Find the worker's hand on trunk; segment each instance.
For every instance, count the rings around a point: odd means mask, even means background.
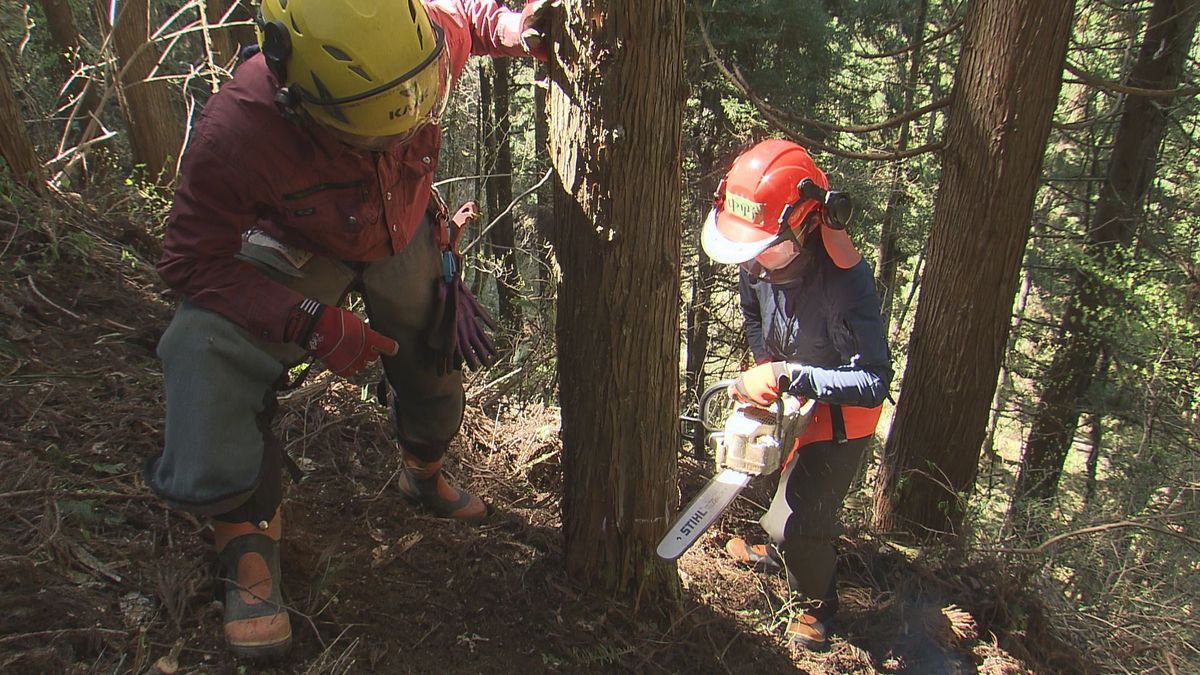
[[[561,0],[529,0],[522,9],[521,16],[521,30],[520,39],[522,44],[530,55],[541,61],[546,61],[549,55],[552,25],[555,20],[560,14]]]

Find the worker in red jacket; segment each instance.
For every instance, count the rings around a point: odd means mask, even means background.
[[[702,247],[717,262],[739,265],[739,294],[748,340],[756,365],[737,378],[736,397],[767,407],[784,391],[817,402],[813,418],[785,461],[776,496],[760,522],[772,544],[751,546],[741,538],[731,539],[726,548],[736,559],[769,567],[783,565],[797,608],[786,629],[792,643],[812,648],[826,646],[829,621],[837,610],[835,541],[841,505],[875,429],[893,375],[872,272],[844,231],[852,207],[846,195],[830,191],[828,180],[801,145],[774,138],[755,145],[736,159],[716,195],[716,203],[702,231]]]
[[[448,483],[441,470],[444,455],[462,420],[464,396],[459,363],[487,364],[496,356],[483,326],[491,320],[459,280],[447,212],[431,191],[442,134],[437,121],[470,54],[543,57],[547,1],[530,2],[522,11],[509,11],[492,0],[264,0],[256,20],[261,52],[243,63],[207,104],[191,129],[158,269],[165,282],[185,298],[159,344],[166,390],[166,449],[146,465],[146,483],[172,507],[211,517],[225,586],[224,628],[228,646],[239,657],[272,657],[287,651],[292,633],[280,591],[279,558],[282,446],[270,430],[277,392],[293,366],[311,355],[336,375],[348,378],[381,357],[402,458],[398,492],[440,516],[478,524],[490,510],[481,499]],[[369,323],[340,305],[351,291],[361,296]]]

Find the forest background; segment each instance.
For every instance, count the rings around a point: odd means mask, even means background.
[[[862,560],[852,588],[874,590],[875,621],[907,622],[904,611],[931,604],[953,636],[921,651],[901,646],[938,630],[904,628],[823,660],[791,653],[786,662],[812,671],[917,672],[934,651],[955,668],[1021,672],[1193,672],[1200,669],[1197,447],[1200,440],[1200,208],[1194,0],[1035,2],[761,0],[753,2],[567,3],[566,24],[587,10],[673,18],[682,29],[663,38],[684,87],[657,91],[664,121],[678,114],[679,175],[662,194],[674,216],[644,225],[680,241],[677,263],[667,255],[677,367],[631,362],[631,372],[671,372],[626,391],[636,401],[655,401],[653,425],[679,441],[629,454],[589,446],[569,417],[620,405],[598,387],[589,401],[586,357],[570,357],[572,329],[607,313],[585,305],[563,279],[592,249],[563,232],[562,119],[554,75],[529,60],[472,60],[449,103],[438,180],[448,203],[478,200],[483,218],[464,240],[469,282],[501,322],[502,362],[468,379],[468,396],[489,441],[473,441],[519,466],[499,477],[533,485],[533,506],[566,544],[523,544],[550,551],[572,585],[628,605],[628,622],[642,621],[646,607],[680,603],[679,575],[642,555],[653,533],[632,533],[631,541],[584,544],[588,505],[620,501],[590,479],[588,465],[660,460],[666,491],[630,497],[652,512],[675,499],[676,457],[686,498],[708,469],[695,423],[701,390],[747,364],[733,272],[706,259],[697,237],[720,177],[738,151],[767,136],[798,140],[858,206],[851,236],[875,268],[897,378],[874,451],[848,503],[846,549]],[[6,166],[0,186],[3,412],[0,507],[10,513],[1,555],[11,610],[42,591],[93,593],[120,616],[65,627],[18,611],[0,629],[0,665],[33,670],[88,662],[142,670],[161,655],[185,662],[194,635],[214,620],[197,609],[204,581],[195,569],[183,594],[167,579],[135,576],[119,540],[132,528],[153,531],[153,551],[173,550],[168,517],[133,514],[149,507],[134,468],[162,442],[152,350],[174,300],[151,273],[188,125],[253,40],[246,6],[224,0],[161,3],[43,0],[0,6],[0,147]],[[345,441],[344,419],[380,415],[365,402],[366,382],[344,388],[324,378],[295,405],[294,441],[315,444],[300,463],[323,464],[317,443]],[[599,641],[540,654],[543,667],[670,668],[692,663],[674,649]],[[313,583],[307,605],[314,638],[292,668],[341,673],[371,649],[339,638],[322,585]],[[786,607],[738,615],[741,599],[682,563],[685,608],[698,597],[737,616],[732,628],[768,633]],[[1007,103],[1009,113],[976,150],[962,133],[964,119],[987,121],[989,101]],[[721,538],[754,526],[750,508],[733,515],[695,555],[717,556]],[[905,595],[894,577],[914,569],[953,587]],[[388,562],[410,551],[389,535],[376,540]],[[475,655],[482,633],[468,631],[447,639]],[[681,619],[657,636],[682,650]],[[575,101],[604,121],[606,101]],[[130,607],[145,600],[148,615],[130,624]],[[1013,53],[1022,36],[1037,36],[1028,53]],[[311,408],[327,393],[321,427]],[[707,656],[724,664],[730,642]],[[642,264],[616,250],[614,265]],[[593,143],[618,143],[596,127]],[[1047,643],[1072,657],[1056,662]]]

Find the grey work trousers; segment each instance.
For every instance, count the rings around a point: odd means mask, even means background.
[[[770,507],[759,522],[783,558],[790,589],[816,617],[823,620],[833,615],[837,608],[836,581],[836,553],[834,542],[841,531],[839,516],[845,496],[861,464],[869,438],[851,439],[840,445],[831,440],[814,442],[799,448],[793,461],[785,468]]]
[[[233,522],[269,520],[281,501],[282,446],[270,430],[276,391],[289,367],[302,361],[306,353],[295,344],[264,343],[219,314],[183,302],[157,347],[163,364],[166,395],[166,435],[163,454],[148,461],[145,474],[148,485],[172,507]],[[399,354],[382,358],[399,440],[407,451],[428,462],[440,458],[461,425],[464,403],[461,372],[438,375],[422,336],[433,315],[442,260],[428,217],[403,252],[370,263],[345,263],[315,255],[296,268],[271,249],[246,245],[240,255],[268,276],[326,304],[336,304],[350,291],[361,293],[372,328],[398,341]]]

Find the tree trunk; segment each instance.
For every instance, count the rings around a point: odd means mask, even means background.
[[[493,251],[499,260],[500,268],[496,280],[499,317],[510,329],[515,329],[521,322],[520,310],[516,302],[519,280],[516,264],[516,245],[512,213],[499,216],[513,202],[513,167],[511,145],[511,122],[509,106],[511,79],[509,58],[492,59],[493,86],[491,91],[493,108],[491,132],[492,138],[488,144],[494,151],[489,180],[489,202],[494,195],[495,207],[491,219],[500,218],[489,234]]]
[[[555,263],[552,250],[546,243],[552,226],[553,214],[553,185],[549,183],[537,191],[537,205],[534,219],[536,235],[538,298],[544,300],[550,298],[555,284]],[[549,129],[547,111],[546,65],[540,63],[535,66],[533,90],[534,110],[535,164],[539,181],[549,166],[547,158],[549,143]],[[552,303],[544,302],[540,304],[548,310],[552,310]]]
[[[239,48],[234,31],[228,27],[222,27],[222,22],[233,3],[229,0],[205,0],[204,7],[204,13],[206,24],[206,37],[211,53],[212,60],[215,65],[221,67],[227,67],[232,63],[238,54]],[[234,21],[238,19],[236,9],[225,21]]]
[[[895,296],[896,274],[900,256],[897,223],[904,199],[902,182],[905,177],[904,160],[898,160],[893,163],[886,206],[882,220],[877,255],[876,287],[881,301],[881,313],[884,324],[884,334],[887,335]],[[909,36],[912,46],[901,111],[912,110],[922,56],[928,1],[920,0],[915,27]],[[898,153],[907,150],[910,137],[911,123],[905,120],[899,130],[896,148]]]
[[[126,114],[131,147],[135,161],[144,165],[148,178],[162,184],[170,182],[174,175],[176,162],[182,143],[182,128],[172,102],[169,88],[165,82],[145,82],[153,71],[158,58],[158,50],[152,45],[147,45],[150,22],[148,0],[126,0],[120,3],[116,23],[112,28],[114,44],[120,68],[121,104]]]
[[[1102,449],[1104,408],[1098,405],[1091,413],[1090,420],[1089,449],[1085,466],[1085,492],[1083,501],[1085,509],[1093,504],[1098,486],[1098,464]],[[1097,375],[1102,383],[1106,378],[1109,365],[1109,358],[1106,352],[1102,351],[1100,358],[1100,363],[1097,369]]]
[[[6,44],[0,43],[0,156],[16,181],[39,192],[44,191],[45,181],[42,167],[28,133],[28,128],[23,118],[21,106],[16,96],[12,81],[14,66]]]
[[[661,562],[653,552],[677,501],[680,261],[681,226],[679,217],[681,166],[683,5],[673,0],[578,0],[564,4],[564,21],[551,63],[551,87],[548,103],[551,154],[557,177],[554,240],[562,273],[557,320],[564,477],[563,521],[567,571],[576,582],[598,592],[637,598],[638,605],[662,608],[679,595],[675,566]]]
[[[697,245],[697,260],[686,317],[686,332],[685,397],[688,402],[697,404],[705,386],[704,369],[708,354],[708,334],[710,314],[709,299],[717,274],[717,268],[701,246]],[[702,177],[697,198],[700,205],[698,212],[705,215],[717,186],[715,171],[717,163],[716,153],[723,114],[720,108],[719,91],[706,86],[700,93],[701,114],[712,121],[711,127],[702,125],[696,145],[697,174]],[[698,460],[706,458],[705,432],[698,424],[692,440],[694,454]]]
[[[1103,340],[1098,329],[1115,300],[1113,289],[1105,287],[1103,270],[1112,269],[1123,249],[1131,243],[1140,205],[1155,172],[1156,153],[1166,126],[1168,108],[1162,101],[1127,94],[1112,149],[1112,155],[1089,230],[1087,255],[1101,273],[1095,276],[1083,268],[1076,273],[1073,293],[1061,327],[1054,357],[1043,378],[1043,388],[1028,437],[1015,492],[1015,503],[1053,498],[1078,422],[1080,401],[1090,386]],[[1200,3],[1195,0],[1156,0],[1150,12],[1142,46],[1127,83],[1139,88],[1168,89],[1177,86],[1194,35]]]
[[[1006,362],[1002,362],[1000,371],[990,409],[990,414],[984,441],[981,450],[981,455],[988,460],[990,470],[999,464],[1001,458],[995,449],[995,435],[1004,410],[1007,406],[1009,394],[1009,371]],[[1027,272],[1022,279],[1019,292],[1015,303],[1009,341],[1004,354],[1011,354],[1015,335],[1019,332],[1025,316],[1025,310],[1032,285],[1030,276]]]
[[[65,0],[41,0],[41,5],[46,18],[47,28],[54,44],[59,50],[59,63],[64,77],[70,76],[73,72],[77,63],[80,44],[79,32],[69,2]]]
[[[65,0],[41,0],[41,5],[46,16],[47,27],[60,54],[61,71],[64,82],[70,82],[64,89],[63,95],[73,103],[69,128],[64,131],[58,152],[66,150],[71,145],[84,141],[81,134],[100,102],[100,83],[83,73],[84,63],[80,55],[81,44],[80,34],[70,4]]]
[[[1056,104],[1074,7],[1074,0],[980,0],[969,5],[962,54],[955,75],[955,89],[946,131],[942,181],[936,200],[928,256],[901,395],[885,449],[876,492],[875,525],[882,530],[902,529],[924,539],[958,532],[968,494],[973,490],[989,409],[1010,328],[1012,307],[1052,114]]]
[[[485,226],[499,211],[498,201],[491,175],[494,171],[496,152],[494,145],[496,138],[493,130],[495,126],[495,109],[492,103],[492,91],[493,79],[491,73],[492,59],[483,59],[478,61],[478,76],[480,96],[478,117],[479,121],[478,131],[480,138],[476,153],[478,160],[479,187],[483,195],[483,213],[481,228]],[[481,267],[476,267],[471,290],[476,296],[480,295],[482,283]],[[487,237],[485,248],[490,252],[491,240]]]

